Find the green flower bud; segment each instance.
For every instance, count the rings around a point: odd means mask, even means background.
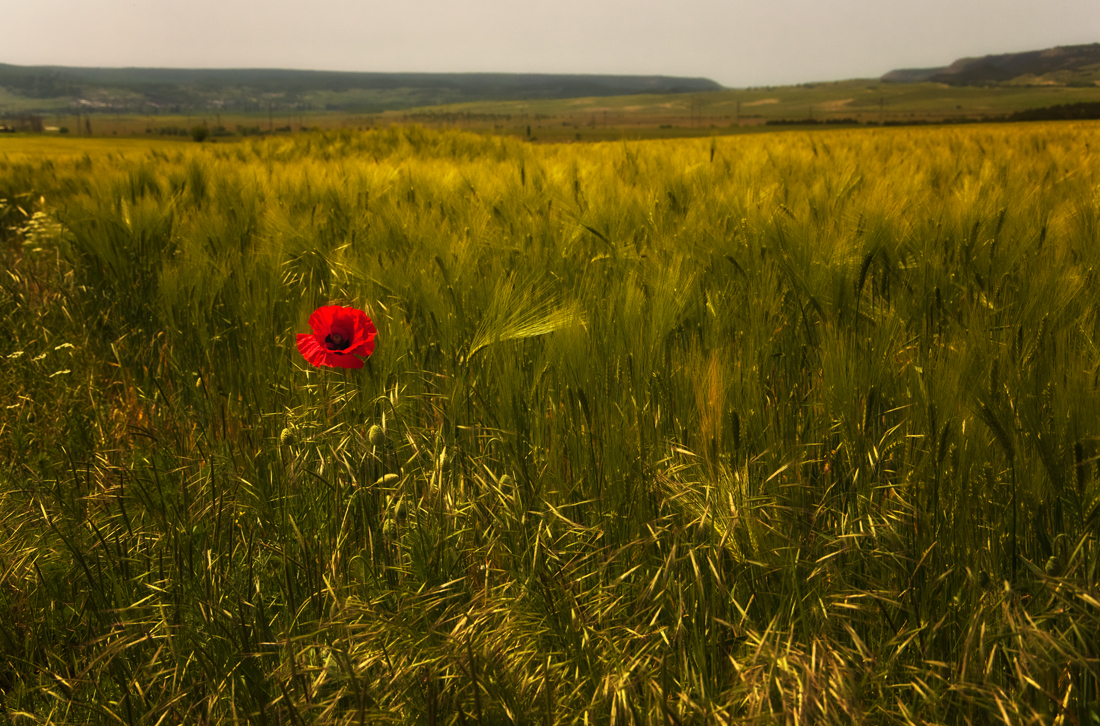
[[[378,424],[370,426],[368,433],[368,439],[371,445],[376,448],[380,448],[384,445],[385,439],[385,432]]]

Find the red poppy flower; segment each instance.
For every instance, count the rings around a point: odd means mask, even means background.
[[[362,311],[351,307],[325,306],[315,310],[308,320],[313,334],[297,334],[297,346],[306,361],[312,365],[342,368],[363,368],[363,359],[372,355],[377,331],[371,319]]]

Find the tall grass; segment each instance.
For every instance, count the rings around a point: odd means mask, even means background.
[[[0,704],[9,718],[44,722],[471,723],[1090,723],[1100,719],[1098,292],[1100,191],[1095,123],[771,134],[712,140],[549,146],[412,128],[325,134],[147,154],[0,164],[5,273],[0,278],[0,522]],[[293,346],[313,308],[333,301],[366,309],[379,328],[378,349],[361,372],[309,368]]]

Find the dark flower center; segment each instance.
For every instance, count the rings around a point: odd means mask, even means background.
[[[330,350],[342,351],[348,348],[351,342],[350,338],[346,338],[341,333],[335,332],[331,332],[325,339],[326,347]]]

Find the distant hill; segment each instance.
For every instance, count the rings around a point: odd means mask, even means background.
[[[894,70],[881,77],[884,82],[909,83],[931,81],[957,86],[990,85],[1093,85],[1100,80],[1100,43],[1086,45],[1064,46],[1037,51],[991,55],[975,58],[962,58],[947,66],[935,68]]]
[[[473,101],[555,99],[642,94],[689,93],[722,90],[719,84],[708,79],[659,76],[474,73],[368,73],[259,69],[209,69],[87,68],[52,66],[20,66],[0,64],[0,112],[55,110],[67,107],[118,112],[152,113],[156,112],[282,110],[337,110],[370,112]]]

